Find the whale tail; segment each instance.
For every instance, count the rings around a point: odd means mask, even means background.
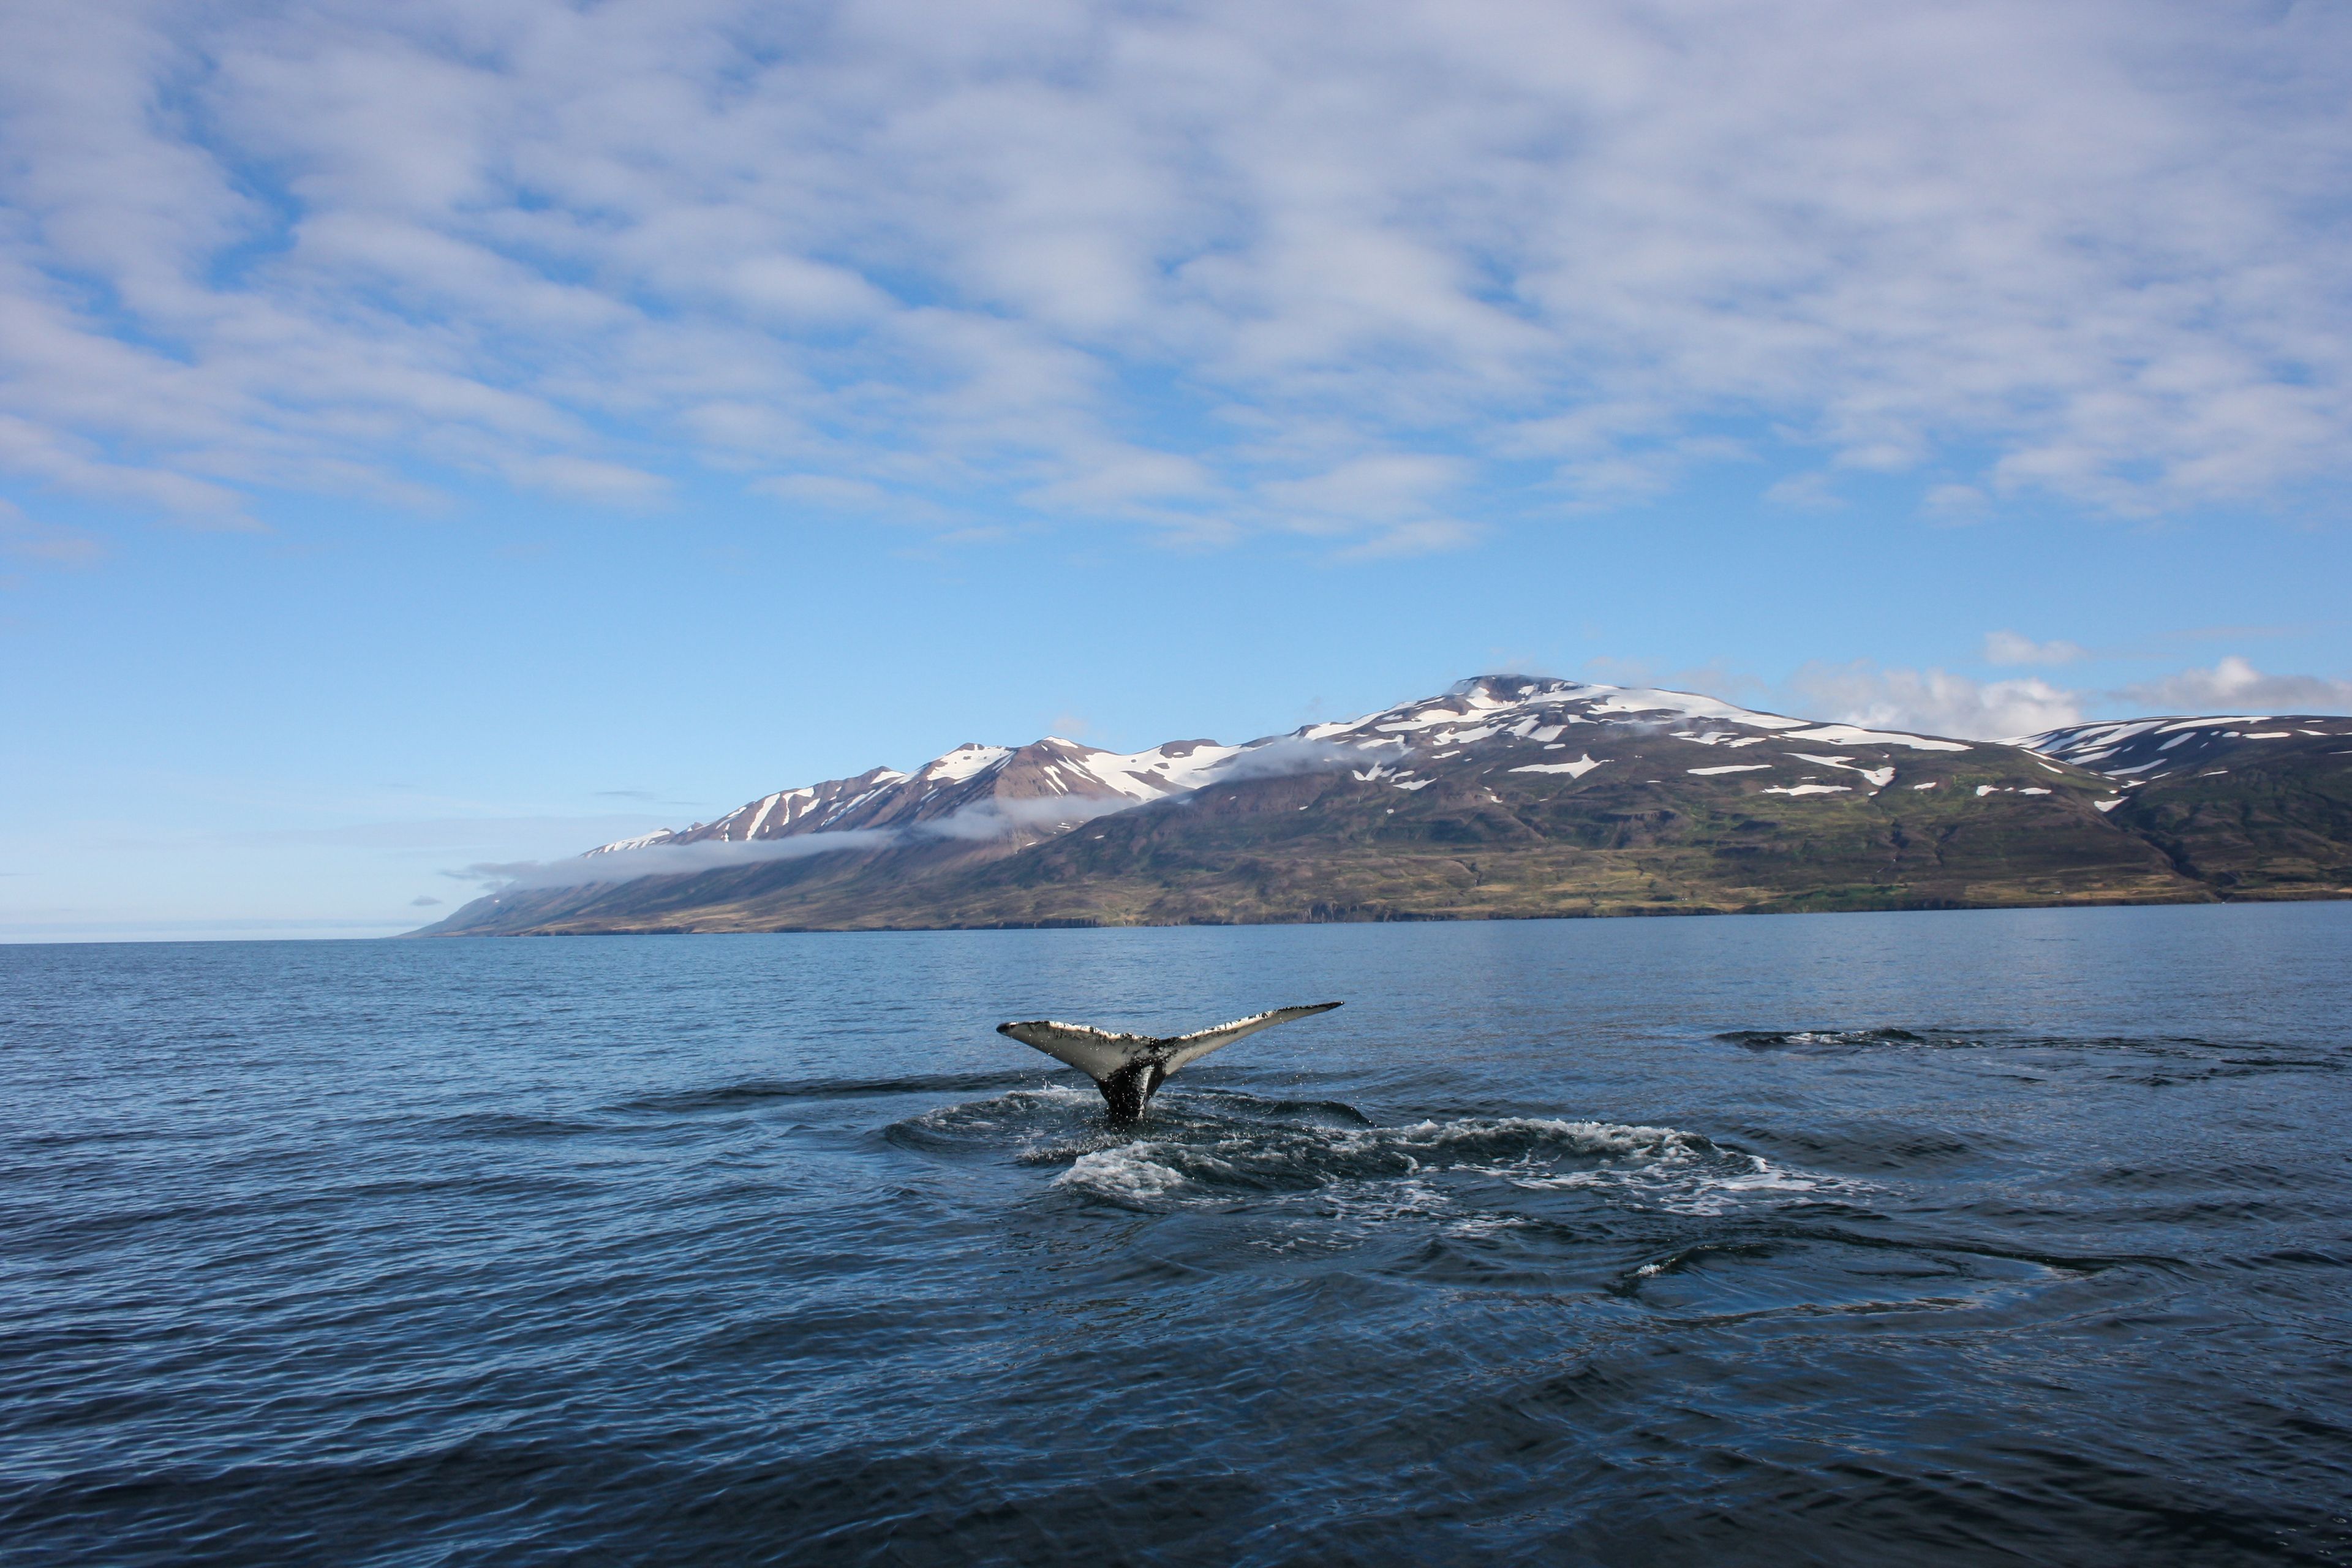
[[[1242,1037],[1291,1020],[1331,1010],[1342,1005],[1335,1002],[1276,1009],[1185,1035],[1160,1037],[1104,1031],[1086,1026],[1046,1020],[1011,1022],[998,1026],[998,1033],[1018,1040],[1091,1076],[1103,1093],[1113,1125],[1128,1125],[1139,1120],[1166,1078],[1190,1063]]]

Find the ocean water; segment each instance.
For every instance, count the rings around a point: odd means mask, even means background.
[[[0,1552],[7,1563],[2321,1563],[2352,1559],[2352,904],[1444,925],[0,949]],[[1090,1084],[991,1029],[1041,1014],[1169,1033],[1277,1005],[1334,999],[1348,1006],[1239,1043],[1173,1079],[1140,1129],[1110,1131]]]

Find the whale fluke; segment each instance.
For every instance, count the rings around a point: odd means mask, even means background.
[[[1342,1005],[1335,1002],[1276,1009],[1185,1035],[1160,1037],[1105,1031],[1089,1026],[1050,1020],[1007,1022],[997,1026],[999,1033],[1019,1040],[1094,1078],[1105,1099],[1111,1122],[1118,1126],[1138,1121],[1165,1079],[1190,1063],[1244,1037],[1301,1017],[1331,1010]]]

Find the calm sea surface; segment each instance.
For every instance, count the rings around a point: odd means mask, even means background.
[[[2224,1563],[2352,1561],[2352,904],[1273,929],[0,948],[0,1561],[31,1563]],[[1040,1014],[1169,1033],[1278,1005],[1341,998],[1347,1008],[1244,1041],[1175,1079],[1139,1131],[1108,1131],[1092,1086],[991,1028]]]

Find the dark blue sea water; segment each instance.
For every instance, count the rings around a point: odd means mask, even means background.
[[[1403,926],[0,949],[0,1559],[32,1563],[2215,1563],[2339,1562],[2352,1555],[2352,905]],[[1326,997],[1349,1006],[1240,1043],[1174,1079],[1139,1131],[1110,1132],[1090,1085],[990,1028],[1039,1014],[1169,1031]]]

